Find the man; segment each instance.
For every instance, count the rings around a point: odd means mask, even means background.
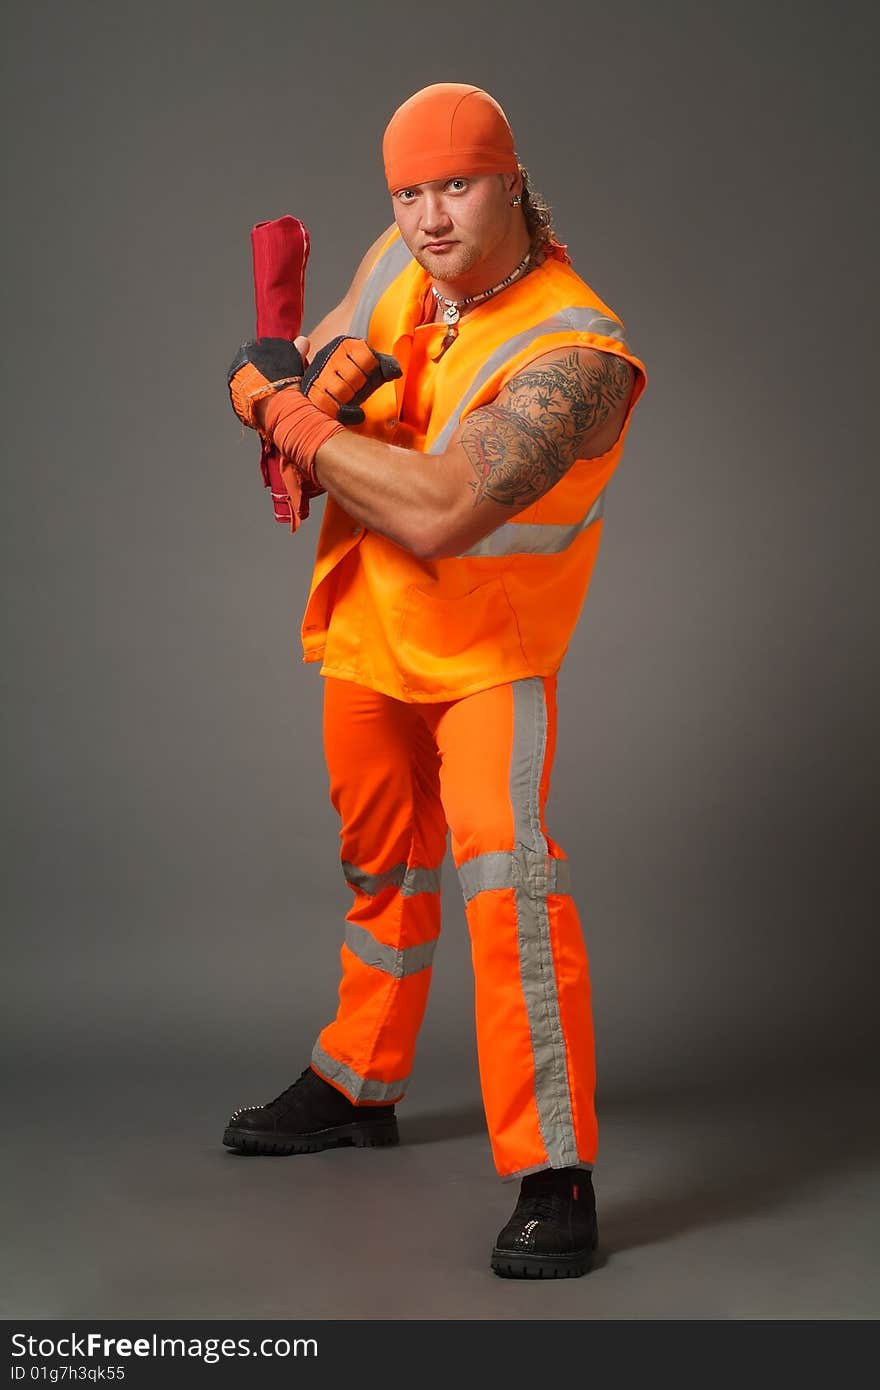
[[[576,274],[531,196],[504,112],[486,92],[461,84],[438,84],[419,92],[396,111],[385,133],[382,155],[396,223],[370,248],[342,302],[295,348],[276,339],[244,344],[229,373],[236,412],[281,450],[292,497],[328,492],[302,633],[305,660],[322,662],[325,742],[331,798],[341,818],[342,868],[355,897],[347,915],[337,1016],[321,1031],[304,1074],[270,1103],[238,1110],[229,1120],[223,1143],[246,1152],[296,1153],[341,1144],[397,1143],[395,1107],[407,1088],[440,925],[440,874],[449,829],[472,941],[481,1086],[498,1174],[522,1183],[516,1209],[492,1249],[491,1266],[502,1277],[580,1276],[590,1268],[598,1236],[591,1174],[597,1146],[593,1034],[587,958],[564,853],[543,823],[556,731],[555,680],[583,601],[600,541],[603,491],[620,458],[625,430],[646,378],[614,315]]]

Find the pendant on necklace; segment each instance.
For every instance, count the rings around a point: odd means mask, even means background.
[[[439,361],[447,350],[458,336],[458,331],[456,323],[450,323],[440,347],[438,354],[430,360],[435,363]]]
[[[449,303],[444,307],[443,314],[444,321],[450,325],[454,325],[458,323],[460,316],[458,306],[453,303]]]

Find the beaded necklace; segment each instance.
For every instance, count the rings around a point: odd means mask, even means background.
[[[491,298],[525,274],[530,265],[531,251],[530,249],[519,264],[498,284],[486,290],[457,301],[446,298],[432,285],[431,289],[436,301],[443,308],[443,321],[448,326],[438,354],[432,360],[437,363],[458,336],[458,323],[462,310]]]

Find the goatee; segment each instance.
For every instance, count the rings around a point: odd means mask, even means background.
[[[413,252],[414,258],[421,267],[435,279],[451,283],[471,270],[480,260],[479,251],[475,248],[465,248],[458,246],[454,250],[442,256],[433,254],[427,251]]]

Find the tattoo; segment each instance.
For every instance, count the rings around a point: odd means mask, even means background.
[[[588,457],[589,441],[613,413],[629,400],[634,374],[629,362],[613,354],[587,349],[569,352],[564,358],[537,363],[513,379],[492,404],[477,409],[464,422],[460,440],[477,476],[469,485],[475,493],[474,506],[484,497],[521,509],[548,491],[578,458]]]

